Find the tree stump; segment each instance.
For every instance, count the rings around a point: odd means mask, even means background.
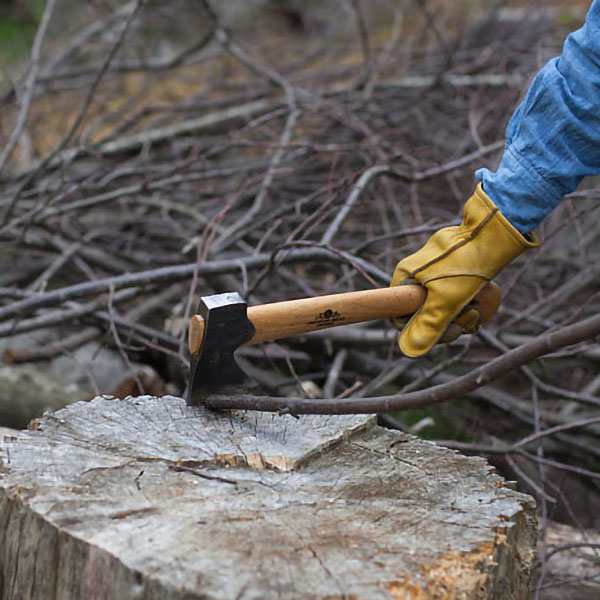
[[[4,600],[136,599],[155,600],[304,598],[351,599],[527,599],[535,553],[535,512],[532,498],[514,491],[480,458],[468,457],[411,436],[378,427],[372,418],[306,416],[301,418],[255,413],[216,413],[186,406],[182,399],[145,397],[116,400],[102,397],[78,403],[33,421],[31,430],[0,436],[0,597]]]

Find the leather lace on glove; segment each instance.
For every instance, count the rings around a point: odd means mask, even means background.
[[[494,278],[502,268],[527,249],[538,247],[540,243],[535,235],[526,237],[510,224],[483,190],[480,184],[464,206],[462,223],[456,226],[444,228],[432,235],[421,249],[399,262],[394,272],[390,286],[416,282],[427,288],[426,302],[405,324],[400,321],[395,324],[400,328],[399,345],[402,352],[409,357],[418,357],[427,353],[439,341],[450,341],[462,333],[472,333],[478,330],[479,312],[467,306],[486,283]]]

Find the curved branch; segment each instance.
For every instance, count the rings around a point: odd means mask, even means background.
[[[488,383],[532,360],[563,347],[578,343],[590,338],[600,335],[600,316],[593,316],[573,325],[569,325],[543,335],[504,354],[467,374],[446,383],[410,393],[368,398],[335,400],[321,399],[262,397],[245,395],[235,398],[212,395],[206,399],[205,404],[211,408],[226,409],[240,409],[297,414],[365,414],[397,411],[428,406],[452,400]],[[594,403],[590,398],[589,403],[600,407],[600,399]]]

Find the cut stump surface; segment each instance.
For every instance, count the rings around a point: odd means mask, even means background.
[[[0,436],[0,597],[4,600],[136,599],[169,600],[342,598],[349,599],[527,599],[535,552],[535,512],[532,498],[511,490],[483,459],[465,456],[414,437],[376,427],[372,418],[307,416],[300,418],[252,413],[219,414],[186,406],[182,399],[141,397],[121,401],[104,398],[78,403],[34,421],[33,430]]]

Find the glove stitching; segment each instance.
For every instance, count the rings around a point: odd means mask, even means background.
[[[492,281],[492,278],[482,273],[473,273],[465,272],[463,273],[446,274],[442,274],[420,281],[421,285],[426,285],[431,282],[443,279],[461,277],[474,277],[488,281]]]
[[[534,248],[539,247],[540,243],[538,238],[535,232],[531,232],[527,235],[523,234],[515,228],[498,207],[496,207],[498,209],[498,221],[517,243],[528,248]],[[476,189],[475,195],[488,207],[495,207],[493,203],[485,193],[481,184],[479,184]],[[527,237],[531,235],[531,239]]]
[[[461,240],[448,248],[443,252],[430,260],[410,273],[410,277],[414,277],[418,273],[422,271],[450,255],[451,253],[465,245],[476,237],[491,220],[499,210],[497,207],[494,207],[478,225]]]

